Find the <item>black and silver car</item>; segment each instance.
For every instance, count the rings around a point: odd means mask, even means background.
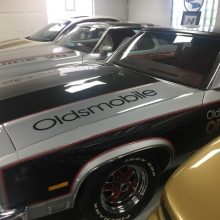
[[[158,181],[163,171],[169,168],[173,161],[178,162],[178,158],[193,152],[207,142],[220,134],[220,59],[219,55],[220,47],[220,35],[216,33],[192,32],[168,29],[151,28],[142,31],[119,48],[107,61],[87,62],[80,64],[15,76],[14,74],[0,75],[0,138],[1,142],[0,155],[0,190],[1,212],[0,219],[13,219],[13,216],[20,216],[24,219],[33,219],[45,216],[74,207],[78,207],[87,219],[97,220],[118,219],[122,220],[133,219],[150,200],[157,186]]]

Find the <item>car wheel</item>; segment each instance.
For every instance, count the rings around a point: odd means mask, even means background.
[[[152,161],[146,158],[139,156],[131,156],[116,161],[101,168],[89,177],[82,191],[80,202],[80,208],[86,219],[99,220],[97,219],[110,220],[116,219],[120,220],[133,219],[140,212],[142,208],[146,206],[155,191],[157,185],[159,173],[158,166]]]

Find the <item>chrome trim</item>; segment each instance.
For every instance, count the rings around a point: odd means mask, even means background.
[[[214,66],[216,65],[215,71],[214,72],[207,86],[207,88],[208,90],[213,89],[215,89],[216,79],[220,73],[220,54],[219,54],[216,59],[216,64],[215,62]]]
[[[2,210],[2,212],[0,214],[0,220],[25,220],[29,219],[27,217],[27,207],[23,207],[23,208],[16,209],[6,210]]]

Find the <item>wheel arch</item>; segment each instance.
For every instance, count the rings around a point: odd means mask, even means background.
[[[74,206],[79,197],[80,192],[85,184],[87,179],[98,169],[118,159],[131,155],[142,155],[153,158],[156,161],[160,161],[160,170],[163,171],[168,168],[170,164],[174,157],[174,150],[173,146],[171,142],[163,138],[156,137],[152,138],[144,139],[118,146],[110,150],[104,152],[98,155],[85,164],[78,173],[73,184],[72,189],[73,206]]]

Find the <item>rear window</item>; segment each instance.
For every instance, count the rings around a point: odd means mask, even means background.
[[[119,65],[127,66],[153,76],[163,78],[175,82],[199,88],[209,75],[212,69],[220,50],[220,40],[211,39],[206,37],[200,37],[192,35],[188,35],[166,32],[143,32],[132,41],[125,48],[114,55],[110,60]]]

